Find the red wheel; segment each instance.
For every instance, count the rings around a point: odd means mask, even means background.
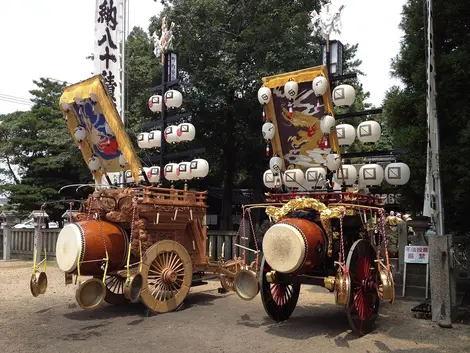
[[[271,271],[271,267],[266,263],[264,256],[261,263],[260,289],[262,302],[266,312],[274,321],[278,322],[286,320],[291,316],[296,306],[300,291],[300,283],[269,283],[266,278],[267,272]]]
[[[349,251],[346,265],[350,275],[351,281],[351,293],[346,307],[348,319],[351,327],[353,331],[361,336],[367,334],[373,329],[378,313],[380,301],[377,290],[379,274],[378,269],[378,265],[375,261],[376,257],[376,253],[369,241],[361,239],[355,242]]]

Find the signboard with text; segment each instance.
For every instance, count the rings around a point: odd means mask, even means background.
[[[428,264],[429,262],[429,250],[428,246],[405,246],[404,261],[405,263],[409,263]]]

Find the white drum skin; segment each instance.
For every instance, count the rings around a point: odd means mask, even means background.
[[[59,267],[62,271],[69,273],[75,271],[77,265],[79,253],[82,251],[82,237],[80,228],[76,224],[72,223],[64,226],[60,232],[57,240],[56,247],[56,260]]]
[[[272,269],[281,273],[298,273],[313,269],[321,260],[321,254],[325,247],[327,241],[323,230],[315,223],[305,219],[297,218],[288,218],[274,225],[265,233],[262,244],[264,257]]]

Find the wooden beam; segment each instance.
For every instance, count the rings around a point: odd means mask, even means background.
[[[335,119],[345,119],[354,117],[367,116],[367,115],[380,114],[384,111],[383,110],[382,108],[376,108],[378,109],[363,110],[365,111],[356,112],[352,112],[343,114],[339,114],[335,115]]]
[[[167,118],[167,123],[173,123],[178,121],[179,120],[192,116],[191,112],[188,113],[180,114],[173,116]],[[141,129],[145,130],[154,127],[161,126],[162,124],[162,120],[155,120],[157,121],[152,121],[144,123],[141,125]]]
[[[396,149],[392,150],[378,151],[362,152],[356,152],[340,154],[343,159],[350,158],[372,157],[385,156],[393,156],[407,154],[409,150],[401,149]]]

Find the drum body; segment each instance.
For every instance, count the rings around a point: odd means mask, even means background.
[[[322,228],[315,223],[305,219],[297,218],[289,218],[277,223],[268,229],[263,238],[263,252],[266,260],[273,270],[283,273],[301,273],[311,270],[318,264],[319,264],[326,249],[327,240]]]
[[[106,248],[109,256],[108,271],[115,271],[124,267],[129,244],[126,233],[124,230],[115,224],[104,221],[90,220],[67,224],[60,232],[58,238],[56,245],[56,258],[59,268],[67,273],[72,273],[77,271],[78,258],[80,255],[80,274],[85,276],[94,275],[99,275],[103,273],[102,265],[105,261],[92,261],[106,259],[105,247],[104,240],[106,243]]]

